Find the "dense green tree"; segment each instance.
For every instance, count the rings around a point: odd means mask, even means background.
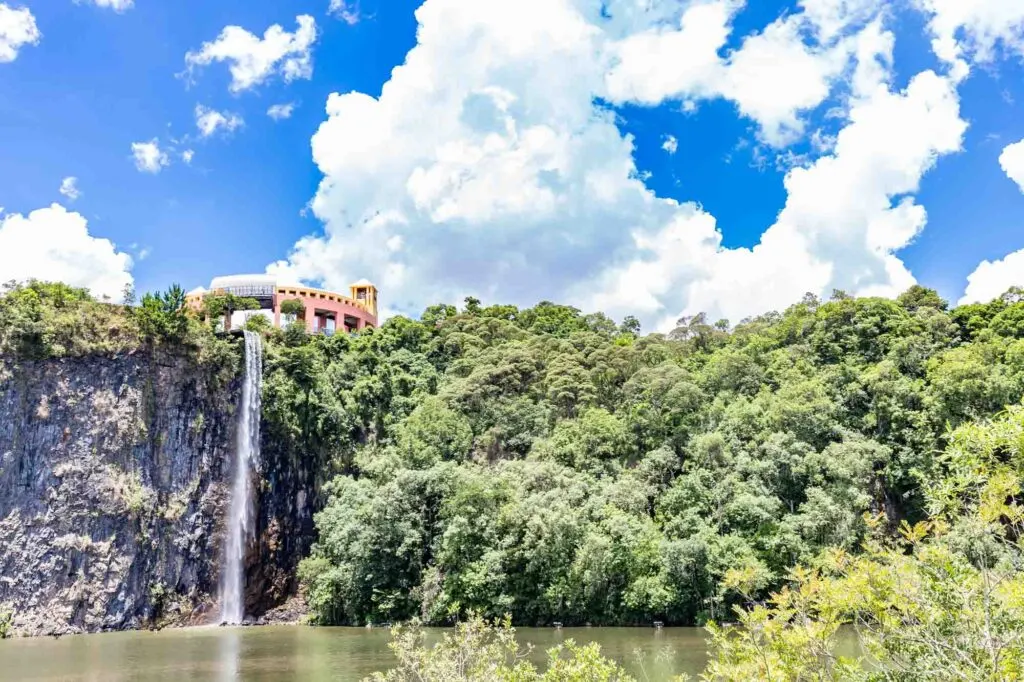
[[[189,317],[185,308],[185,291],[176,283],[162,293],[147,293],[143,297],[138,308],[132,309],[137,323],[144,336],[151,339],[167,339],[182,340],[189,331]]]
[[[284,315],[294,316],[300,319],[305,313],[305,304],[299,299],[286,299],[280,303],[280,312]]]
[[[473,436],[469,421],[465,416],[451,409],[439,398],[431,397],[419,404],[396,430],[396,447],[403,461],[413,468],[425,468],[442,461],[463,461],[470,453],[473,440]]]
[[[627,316],[623,321],[619,328],[622,334],[630,334],[634,336],[639,336],[641,329],[641,324],[637,318],[633,316]]]
[[[401,567],[413,587],[385,613],[368,598],[355,610],[344,605],[317,611],[325,622],[358,622],[418,614],[435,623],[476,610],[493,618],[509,612],[517,622],[634,623],[654,619],[693,623],[719,614],[738,598],[721,590],[728,571],[742,566],[760,591],[779,585],[793,564],[811,559],[826,546],[854,550],[865,537],[864,512],[887,512],[895,522],[925,515],[921,476],[933,470],[948,427],[990,415],[1024,397],[1024,341],[1016,341],[1012,299],[993,301],[991,313],[962,315],[928,290],[915,288],[896,301],[836,296],[825,304],[810,296],[783,312],[764,315],[731,328],[700,315],[683,319],[672,335],[639,337],[635,325],[615,326],[604,317],[545,302],[526,310],[467,301],[465,313],[450,306],[433,306],[420,321],[398,318],[336,350],[305,344],[320,360],[312,375],[331,378],[322,396],[335,395],[344,415],[334,438],[352,445],[345,475],[368,487],[363,507],[405,475],[443,477],[440,498],[419,510],[416,560]],[[363,561],[348,548],[329,545],[335,526],[357,510],[319,515],[321,538],[303,575],[312,582],[316,571]],[[392,592],[391,579],[373,572],[380,591]],[[372,529],[374,511],[361,517]]]
[[[204,296],[202,304],[202,311],[207,320],[216,322],[238,311],[257,310],[261,307],[259,301],[253,298],[239,296],[229,293],[214,293]]]
[[[991,323],[992,330],[998,335],[1013,338],[1024,338],[1024,302],[1018,302],[1010,305],[994,317]]]
[[[944,311],[948,309],[948,302],[941,298],[937,291],[918,285],[914,285],[909,289],[897,298],[899,304],[912,313],[923,308],[930,308],[935,310]]]
[[[634,324],[612,325],[604,317],[549,303],[525,310],[470,301],[462,314],[451,306],[433,306],[420,321],[396,317],[371,333],[335,345],[285,343],[308,353],[310,372],[285,362],[297,392],[311,380],[312,423],[337,426],[315,435],[343,453],[342,480],[358,481],[362,495],[337,502],[333,487],[317,523],[322,535],[302,574],[310,586],[326,584],[317,576],[358,574],[370,581],[361,594],[399,594],[393,576],[360,567],[372,555],[391,552],[408,593],[378,603],[368,596],[315,603],[322,622],[360,622],[418,615],[435,624],[472,611],[525,623],[699,622],[722,613],[739,598],[721,589],[729,570],[743,568],[759,591],[779,585],[793,564],[811,559],[826,546],[855,550],[866,535],[863,513],[885,512],[896,522],[925,516],[921,477],[934,469],[949,427],[993,414],[1024,397],[1024,341],[1014,337],[1011,299],[995,301],[992,314],[962,316],[927,289],[913,289],[896,301],[836,296],[825,304],[810,296],[786,310],[730,325],[709,323],[703,315],[685,318],[670,336],[638,336]],[[375,521],[377,496],[394,500],[396,480],[445,481],[431,488],[431,501],[409,511],[416,534],[398,537]],[[385,545],[331,544],[342,526],[357,529]],[[300,415],[306,410],[302,399],[291,402]]]
[[[74,313],[99,311],[87,290],[69,287],[63,284],[32,281],[24,285],[13,282],[7,283],[0,291],[0,353],[8,355],[32,359],[63,355],[73,346],[75,333],[87,332],[82,327],[88,318]]]
[[[246,322],[244,326],[245,330],[258,333],[267,333],[275,327],[269,318],[263,315],[252,315]]]
[[[558,422],[548,440],[535,446],[536,457],[549,458],[573,469],[596,473],[614,473],[624,466],[633,452],[633,446],[625,423],[615,415],[601,408],[587,409],[579,418]]]

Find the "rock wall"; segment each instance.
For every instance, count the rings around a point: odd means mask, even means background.
[[[216,616],[210,612],[217,589],[220,546],[228,488],[226,481],[235,434],[235,411],[240,383],[235,370],[212,372],[187,355],[141,352],[130,355],[14,363],[0,359],[0,603],[14,607],[16,631],[32,634],[138,628],[153,624],[202,622]]]
[[[247,589],[246,613],[259,617],[279,606],[298,590],[296,572],[299,561],[307,555],[317,535],[312,515],[321,508],[315,455],[297,450],[287,439],[277,437],[264,421],[261,437],[261,476],[255,547],[250,549],[246,574]]]

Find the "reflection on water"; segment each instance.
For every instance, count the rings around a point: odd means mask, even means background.
[[[238,679],[239,656],[240,650],[240,633],[235,629],[228,629],[220,638],[220,648],[221,652],[220,661],[220,678],[221,682],[230,682]]]
[[[0,641],[0,682],[126,682],[130,680],[224,682],[232,681],[263,682],[286,680],[356,682],[375,671],[388,668],[394,662],[387,645],[391,637],[386,629],[282,627],[256,628],[217,627],[65,637],[58,640],[43,638]],[[518,629],[519,641],[534,647],[531,657],[537,665],[544,665],[546,650],[571,638],[580,643],[597,642],[606,655],[616,659],[642,680],[664,682],[677,673],[698,674],[706,660],[704,630],[692,628],[669,628],[662,630],[639,628],[568,628],[563,630],[545,629]]]

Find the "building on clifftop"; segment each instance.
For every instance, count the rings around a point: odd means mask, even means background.
[[[213,279],[208,289],[200,287],[188,293],[187,304],[195,310],[203,310],[205,298],[217,296],[253,299],[259,304],[258,309],[226,311],[224,329],[241,329],[251,317],[258,315],[265,316],[274,327],[281,328],[295,322],[304,322],[309,332],[329,334],[354,331],[377,326],[378,291],[374,285],[365,279],[350,285],[349,296],[326,290],[279,282],[274,275],[224,275]],[[282,312],[282,304],[288,309],[299,307],[286,301],[300,301],[302,312],[298,314]]]

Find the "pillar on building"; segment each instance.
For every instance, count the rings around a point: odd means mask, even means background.
[[[307,303],[305,308],[304,319],[305,326],[308,333],[316,333],[316,317],[315,306],[311,305]]]

